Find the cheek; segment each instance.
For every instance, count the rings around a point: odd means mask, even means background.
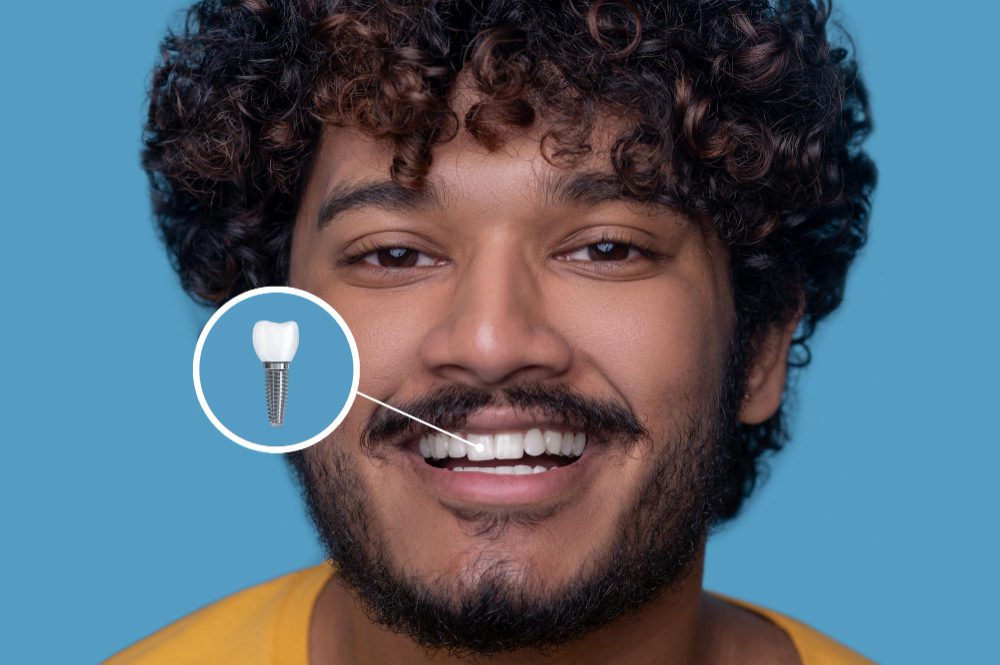
[[[419,349],[427,322],[414,315],[421,310],[415,307],[419,303],[406,297],[390,296],[373,298],[370,294],[359,295],[356,288],[328,288],[329,297],[325,296],[334,308],[341,312],[355,336],[359,352],[361,372],[360,382],[363,390],[389,395],[403,381],[403,377],[414,376],[419,367]]]
[[[361,373],[360,388],[363,392],[382,394],[392,392],[402,376],[413,375],[418,363],[420,342],[429,323],[426,316],[429,307],[420,293],[377,292],[352,286],[337,279],[330,261],[324,261],[321,255],[323,244],[317,240],[310,242],[295,237],[292,249],[289,282],[291,286],[308,291],[322,298],[341,314],[354,336],[358,347]]]
[[[682,279],[665,279],[621,284],[590,286],[585,290],[563,290],[552,301],[565,303],[556,317],[571,338],[577,358],[590,365],[641,413],[658,412],[665,400],[674,401],[687,397],[695,397],[716,384],[728,338],[727,316],[714,291]]]

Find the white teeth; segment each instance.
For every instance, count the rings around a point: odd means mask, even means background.
[[[575,438],[575,434],[571,432],[565,432],[562,436],[560,451],[560,454],[564,456],[568,456],[572,454],[573,447]]]
[[[554,455],[560,454],[562,435],[559,431],[546,430],[543,436],[547,453]]]
[[[518,459],[522,458],[524,454],[523,435],[519,433],[504,433],[495,435],[496,459]]]
[[[443,434],[437,436],[442,437],[446,440],[448,447],[448,456],[452,458],[466,457],[467,444],[466,444],[461,441]]]
[[[542,473],[550,470],[542,465],[537,465],[533,467],[526,465],[516,465],[514,466],[488,467],[455,467],[450,470],[460,472],[476,472],[492,474],[515,475],[528,475]]]
[[[505,460],[518,460],[526,456],[535,457],[547,454],[574,457],[579,457],[586,448],[587,436],[585,432],[563,432],[533,428],[525,432],[503,432],[495,434],[456,433],[456,435],[474,444],[479,444],[481,449],[477,450],[461,441],[445,434],[432,433],[421,436],[418,442],[419,453],[426,459],[467,458],[472,461]]]
[[[540,429],[531,429],[524,435],[523,442],[524,451],[527,455],[534,456],[538,456],[544,454],[546,450],[545,440]]]
[[[448,457],[449,446],[448,442],[448,438],[443,435],[434,435],[432,438],[434,446],[434,459],[442,459]]]
[[[481,451],[474,448],[468,448],[467,453],[468,459],[473,461],[488,460],[495,459],[495,454],[494,437],[490,435],[478,434],[469,434],[464,438],[473,443],[479,443],[482,447]]]
[[[541,465],[532,467],[525,464],[517,464],[513,466],[457,466],[451,471],[477,471],[480,473],[498,473],[503,475],[526,476],[537,473],[544,473],[549,470]]]

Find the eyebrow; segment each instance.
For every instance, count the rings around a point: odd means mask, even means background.
[[[351,210],[367,207],[374,207],[389,211],[409,211],[440,206],[441,200],[436,187],[433,183],[428,183],[420,190],[409,189],[391,180],[381,180],[356,183],[340,183],[327,195],[318,212],[317,223],[320,230],[338,217]]]
[[[392,212],[408,212],[441,207],[446,192],[432,182],[427,182],[422,189],[409,189],[391,180],[338,183],[329,194],[320,207],[317,217],[317,224],[320,230],[348,211],[368,207],[373,207]],[[668,207],[654,201],[641,200],[630,194],[616,175],[599,171],[587,171],[570,173],[547,173],[539,180],[542,199],[548,206],[579,205],[592,207],[605,202],[622,201],[664,209]]]

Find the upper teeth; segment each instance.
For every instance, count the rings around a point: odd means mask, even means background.
[[[419,451],[425,458],[442,459],[448,457],[461,458],[465,457],[473,461],[501,459],[520,459],[526,454],[530,456],[537,456],[545,454],[579,457],[586,447],[587,435],[583,432],[562,432],[550,430],[543,431],[536,428],[525,432],[515,431],[492,434],[478,434],[472,433],[459,435],[471,442],[481,444],[483,448],[478,451],[453,438],[443,434],[426,434],[421,437],[419,443]]]

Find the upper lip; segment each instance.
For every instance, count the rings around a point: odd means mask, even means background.
[[[432,423],[448,431],[456,434],[460,432],[475,433],[492,433],[534,429],[565,429],[573,426],[567,418],[549,413],[544,414],[527,410],[508,407],[487,407],[477,411],[454,426],[442,426],[438,423]],[[396,440],[399,446],[415,440],[424,433],[434,432],[429,428],[419,425]]]
[[[550,414],[545,415],[525,410],[501,407],[487,407],[476,412],[464,421],[461,430],[476,432],[496,432],[514,430],[528,430],[533,428],[544,429],[554,429],[567,427],[568,423],[566,419],[557,417]]]

